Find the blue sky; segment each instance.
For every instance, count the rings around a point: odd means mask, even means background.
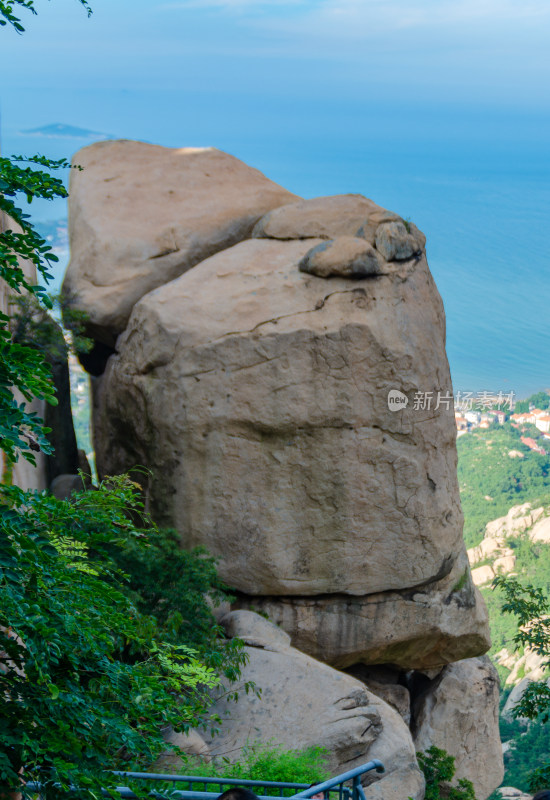
[[[548,0],[351,0],[117,0],[95,0],[90,21],[76,0],[38,0],[39,17],[27,16],[25,36],[2,32],[0,65],[14,87],[43,86],[136,89],[158,87],[210,91],[252,92],[260,96],[313,94],[317,98],[366,94],[374,101],[439,101],[548,108],[550,9]]]

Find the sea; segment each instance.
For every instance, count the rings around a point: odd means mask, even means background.
[[[425,103],[349,97],[324,103],[322,98],[272,96],[267,104],[258,95],[202,96],[198,92],[152,90],[39,91],[2,91],[1,149],[3,155],[41,153],[55,158],[70,157],[80,148],[104,137],[138,139],[168,146],[214,146],[227,151],[264,172],[270,178],[303,197],[359,192],[415,223],[426,234],[428,261],[446,309],[448,354],[455,392],[490,393],[522,398],[550,386],[549,308],[550,298],[550,114],[531,109]],[[29,210],[37,222],[64,225],[67,214],[65,201],[33,203]],[[67,260],[64,256],[55,279],[59,284]]]

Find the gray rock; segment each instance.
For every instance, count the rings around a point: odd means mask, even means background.
[[[168,728],[163,731],[164,741],[175,746],[181,750],[183,754],[196,757],[201,761],[207,763],[211,762],[210,750],[203,737],[195,730],[190,730],[188,734],[180,733],[176,733],[172,728]],[[181,755],[176,751],[168,748],[151,766],[149,771],[161,774],[182,774],[185,769]]]
[[[50,486],[50,491],[57,499],[64,500],[70,499],[73,492],[80,492],[87,488],[79,475],[65,474],[56,476]]]
[[[239,637],[247,645],[279,650],[290,646],[290,636],[275,624],[259,614],[246,610],[236,610],[228,613],[219,621],[229,638]]]
[[[401,800],[409,796],[419,799],[423,797],[424,781],[416,763],[414,746],[409,730],[397,712],[351,676],[339,672],[301,653],[282,640],[269,647],[245,647],[249,660],[242,673],[241,681],[254,681],[262,695],[241,692],[238,703],[228,703],[224,695],[216,701],[212,711],[223,719],[218,736],[206,739],[212,755],[226,755],[233,760],[238,759],[244,746],[249,742],[271,742],[293,750],[318,745],[327,748],[332,774],[343,772],[375,758],[381,760],[386,768],[386,774],[368,776],[375,782],[365,789],[367,799]],[[246,621],[253,629],[267,631],[266,621],[260,617],[255,621],[249,615],[236,618],[243,628]],[[240,688],[238,684],[230,686],[229,691]]]
[[[375,244],[377,249],[386,261],[393,261],[406,260],[416,255],[420,255],[423,247],[420,237],[415,236],[417,230],[415,226],[409,225],[411,232],[408,231],[404,223],[400,221],[390,222],[380,224],[376,232]]]
[[[313,597],[247,597],[241,594],[233,606],[245,607],[251,606],[262,611],[291,636],[292,644],[303,652],[339,668],[348,668],[357,664],[392,664],[404,670],[414,669],[433,676],[432,670],[438,670],[450,662],[483,654],[490,648],[490,640],[487,609],[479,592],[472,584],[466,555],[464,549],[455,562],[449,565],[450,571],[439,580],[427,583],[413,591],[395,591],[352,597],[343,593]]]
[[[480,800],[485,800],[501,783],[504,772],[498,720],[499,678],[495,668],[487,657],[462,660],[447,666],[424,694],[416,699],[413,706],[414,722],[414,737],[417,750],[424,751],[433,745],[446,751],[455,758],[455,779],[464,778],[473,781],[476,797]]]
[[[347,672],[365,684],[370,691],[375,694],[397,710],[408,727],[411,721],[411,702],[410,693],[407,687],[399,683],[401,672],[385,665],[373,665],[357,664],[347,670]]]
[[[378,252],[367,242],[363,239],[349,236],[344,236],[318,244],[309,251],[300,262],[299,267],[301,271],[325,278],[337,276],[348,278],[362,278],[379,275],[382,271],[385,264]]]
[[[118,335],[125,329],[133,305],[149,291],[172,280],[209,256],[249,237],[256,222],[269,210],[294,200],[296,196],[271,181],[258,171],[234,157],[213,148],[168,148],[137,141],[115,140],[96,143],[79,150],[73,161],[85,168],[71,174],[69,229],[71,257],[63,285],[63,292],[71,298],[71,306],[87,313],[87,330],[90,336],[112,347]]]
[[[229,586],[248,595],[315,596],[322,594],[365,595],[420,586],[449,571],[464,545],[456,473],[456,430],[452,408],[389,410],[388,391],[398,386],[412,399],[417,392],[450,392],[451,381],[444,349],[444,311],[424,258],[409,268],[379,277],[375,293],[338,276],[329,284],[297,270],[299,262],[318,240],[251,239],[213,256],[167,285],[147,294],[137,305],[101,380],[94,411],[96,453],[99,475],[114,474],[140,463],[152,470],[146,495],[158,523],[176,528],[185,546],[203,545],[218,558],[220,575]]]

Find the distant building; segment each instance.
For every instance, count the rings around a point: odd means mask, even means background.
[[[459,414],[455,414],[455,419],[456,423],[457,431],[467,431],[468,429],[468,422],[464,417]]]
[[[546,412],[537,417],[534,423],[538,429],[544,433],[550,433],[550,415]]]

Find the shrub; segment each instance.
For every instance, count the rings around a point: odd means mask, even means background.
[[[189,775],[198,775],[206,777],[233,778],[310,784],[315,781],[320,783],[330,777],[327,760],[328,754],[326,749],[318,746],[306,748],[302,750],[289,750],[280,745],[270,743],[248,743],[242,750],[241,758],[232,764],[226,757],[215,759],[209,763],[190,763],[182,764],[182,772]],[[279,790],[269,790],[267,794],[279,795]],[[216,783],[214,791],[218,792],[219,788]]]
[[[473,784],[468,779],[459,779],[456,786],[451,786],[450,783],[455,774],[455,758],[442,749],[433,746],[423,753],[417,753],[418,763],[425,777],[426,785],[425,800],[441,800],[446,797],[450,800],[476,800]]]

